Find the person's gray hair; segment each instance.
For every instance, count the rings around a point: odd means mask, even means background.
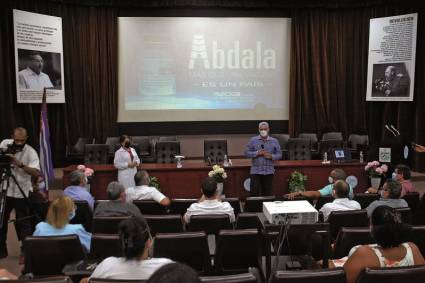
[[[386,181],[386,189],[388,190],[390,199],[399,199],[401,195],[402,189],[402,188],[401,184],[397,181],[390,179]]]
[[[79,185],[81,183],[81,179],[84,177],[84,173],[82,171],[78,170],[74,170],[69,174],[69,178],[71,185]]]
[[[134,178],[136,186],[149,185],[149,175],[147,171],[145,170],[140,170],[135,174]]]
[[[106,192],[107,192],[107,196],[109,200],[115,200],[119,199],[120,196],[123,191],[124,193],[125,189],[124,187],[121,183],[114,181],[108,184]]]
[[[265,127],[269,128],[269,126],[268,122],[263,121],[261,122],[260,122],[258,127],[260,128],[262,126],[267,126]]]

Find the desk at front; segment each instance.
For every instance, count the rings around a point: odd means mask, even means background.
[[[320,160],[282,160],[274,162],[276,170],[273,183],[273,195],[280,196],[288,192],[288,179],[290,174],[295,170],[299,171],[308,176],[308,180],[305,187],[309,190],[316,190],[321,188],[326,185],[330,171],[336,168],[341,168],[349,175],[355,175],[358,179],[358,185],[355,192],[363,192],[368,186],[368,180],[364,170],[364,163],[352,162],[354,163],[334,163],[322,165]],[[151,176],[157,177],[160,181],[162,193],[171,198],[197,198],[201,196],[200,187],[201,182],[212,168],[207,165],[201,160],[188,160],[183,162],[183,168],[176,168],[176,164],[168,164],[148,163],[140,165],[138,170],[147,170]],[[225,168],[228,175],[224,185],[224,190],[227,197],[238,197],[242,199],[246,198],[250,194],[244,190],[243,183],[245,179],[249,177],[251,160],[247,159],[238,159],[233,161],[233,166]],[[96,199],[106,199],[106,188],[109,182],[117,180],[117,170],[112,164],[96,165],[91,165],[86,165],[95,171],[93,179],[91,183],[91,192]],[[76,165],[71,165],[63,169],[63,183],[64,187],[69,185],[69,173],[76,169]]]

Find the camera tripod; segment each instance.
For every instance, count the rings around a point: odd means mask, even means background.
[[[15,176],[12,173],[10,164],[7,165],[1,164],[0,171],[0,229],[2,229],[5,215],[7,198],[7,192],[9,188],[10,182],[12,180],[20,192],[23,197],[24,201],[26,205],[29,209],[29,215],[24,217],[13,219],[15,220],[9,220],[9,223],[21,221],[28,219],[35,218],[39,221],[41,220],[38,214],[34,210],[28,198],[25,194],[22,188],[17,181]]]

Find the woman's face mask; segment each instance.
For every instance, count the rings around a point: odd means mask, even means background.
[[[268,136],[268,131],[266,130],[260,130],[259,132],[261,137],[265,138],[266,137]]]
[[[329,176],[328,178],[328,182],[331,184],[333,184],[334,180],[332,176]]]
[[[398,174],[395,172],[393,172],[392,175],[392,179],[396,181],[398,180]]]

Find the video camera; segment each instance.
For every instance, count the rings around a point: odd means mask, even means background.
[[[12,158],[12,157],[8,155],[11,154],[13,155],[21,151],[22,151],[23,147],[15,144],[16,143],[12,143],[7,145],[7,148],[0,148],[0,169],[10,169]]]

